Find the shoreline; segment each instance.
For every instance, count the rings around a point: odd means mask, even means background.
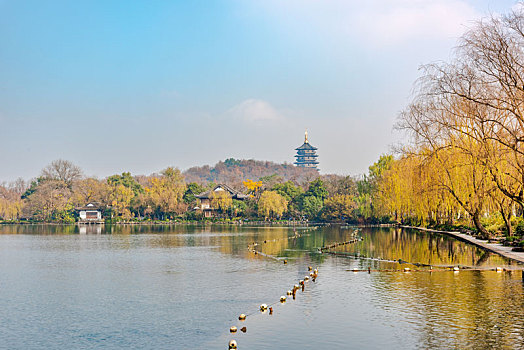
[[[430,229],[422,227],[409,226],[405,225],[400,225],[399,227],[408,229],[412,229],[434,233],[438,233],[447,235],[459,240],[469,243],[489,251],[500,255],[504,257],[515,261],[519,263],[524,264],[524,252],[518,252],[512,251],[512,247],[504,246],[499,243],[490,243],[486,240],[482,240],[478,239],[466,234],[456,231],[445,231]]]

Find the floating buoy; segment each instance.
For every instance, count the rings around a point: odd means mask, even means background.
[[[261,304],[260,306],[260,310],[263,311],[267,310],[268,307],[267,304]]]
[[[501,267],[496,267],[496,271],[498,272],[502,272],[503,270],[503,268]]]
[[[243,321],[244,320],[246,319],[246,315],[244,314],[240,314],[239,316],[239,320]]]
[[[288,290],[286,294],[289,296],[293,294],[291,290]]]
[[[287,260],[284,260],[283,263],[286,264],[287,264]]]
[[[308,271],[312,271],[312,267],[310,266],[308,266]]]
[[[308,281],[309,280],[309,276],[305,276],[304,279],[304,281]]]
[[[280,302],[283,303],[286,301],[286,296],[281,296],[280,298]]]
[[[233,333],[237,332],[237,327],[235,326],[231,326],[230,328],[230,332]]]
[[[453,271],[457,272],[461,269],[457,266],[455,266],[453,269]]]
[[[247,329],[245,326],[240,329],[243,333],[246,333]]]
[[[408,267],[406,267],[405,269],[404,267],[404,272],[409,272],[412,270]]]
[[[314,275],[314,273],[310,273],[310,277],[313,277]]]
[[[269,314],[272,315],[273,313],[273,308],[271,307],[269,307]]]
[[[237,349],[237,344],[236,340],[231,340],[229,343],[229,349]]]

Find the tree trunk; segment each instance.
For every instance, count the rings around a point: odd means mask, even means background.
[[[475,226],[479,232],[480,233],[480,237],[484,239],[490,239],[491,237],[490,233],[484,227],[481,223],[480,220],[480,213],[481,212],[477,211],[473,214],[473,221]]]
[[[449,209],[448,212],[447,224],[451,226],[455,225],[454,224],[454,216],[453,209]]]
[[[511,212],[511,207],[508,211],[508,214],[506,215],[505,211],[502,207],[500,211],[500,212],[504,221],[507,231],[509,237],[513,236],[513,232],[511,224],[511,217],[512,213]]]

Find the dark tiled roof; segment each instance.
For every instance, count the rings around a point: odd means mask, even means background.
[[[297,161],[293,163],[297,165],[300,164],[319,164],[319,162],[317,161]]]
[[[88,203],[84,206],[80,207],[77,207],[74,209],[78,211],[83,210],[103,210],[106,206],[103,205],[99,203],[91,202],[93,203]]]
[[[203,199],[210,199],[212,198],[211,194],[218,188],[222,188],[223,189],[229,193],[233,199],[237,199],[242,200],[248,198],[249,196],[235,190],[226,185],[222,184],[220,184],[216,186],[211,190],[207,191],[195,196],[196,198]]]
[[[316,150],[318,149],[307,142],[305,142],[299,147],[295,149],[298,150]]]
[[[299,154],[295,155],[295,157],[300,158],[314,157],[315,158],[319,156],[315,153],[311,153],[313,154]]]

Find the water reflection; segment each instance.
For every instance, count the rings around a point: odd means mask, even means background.
[[[325,227],[316,230],[306,227],[295,228],[301,237],[294,237],[294,229],[287,227],[128,225],[47,226],[43,225],[0,225],[0,324],[0,342],[8,348],[224,348],[230,337],[228,330],[239,313],[256,308],[261,303],[275,301],[305,274],[305,266],[320,266],[320,277],[295,299],[277,307],[273,316],[249,317],[247,334],[238,335],[242,348],[270,349],[279,348],[445,348],[499,348],[520,349],[524,341],[524,288],[521,271],[496,272],[492,271],[428,272],[413,273],[391,272],[354,273],[346,271],[355,267],[381,270],[400,267],[392,263],[319,254],[317,248],[350,239],[353,229]],[[337,247],[338,251],[350,254],[439,265],[502,266],[523,267],[504,258],[443,235],[390,228],[367,228],[358,233],[364,239],[358,243]],[[250,253],[246,247],[254,242],[258,243],[257,250],[274,257],[287,259],[289,264]]]

